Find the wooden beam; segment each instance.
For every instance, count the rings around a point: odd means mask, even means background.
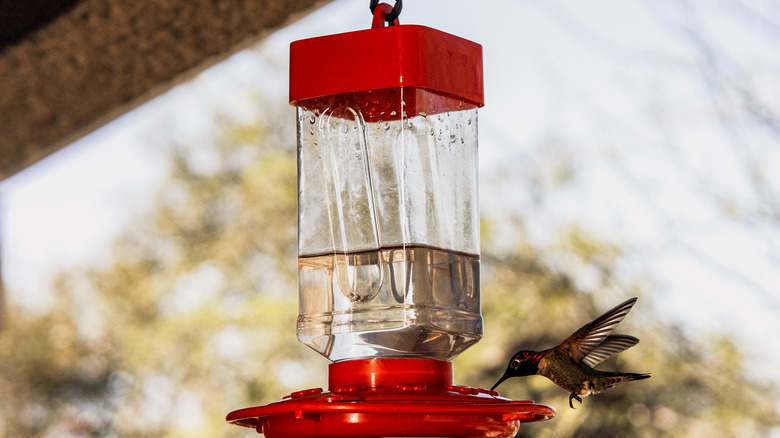
[[[26,34],[19,40],[0,49],[0,180],[25,168],[109,121],[236,52],[258,42],[266,35],[324,4],[325,0],[81,0]]]

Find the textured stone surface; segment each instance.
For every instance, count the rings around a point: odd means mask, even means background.
[[[322,0],[83,0],[58,17],[0,52],[0,180],[46,156],[112,119],[231,54],[256,42],[273,30],[326,2]]]

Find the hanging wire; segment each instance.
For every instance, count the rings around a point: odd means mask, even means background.
[[[397,0],[391,12],[385,16],[385,22],[391,23],[396,20],[399,16],[401,12],[403,6],[402,4],[402,0]],[[379,0],[371,0],[370,5],[370,10],[373,15],[375,10],[379,3]]]

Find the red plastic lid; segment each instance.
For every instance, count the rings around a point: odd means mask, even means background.
[[[328,437],[411,437],[513,437],[519,429],[519,423],[546,420],[557,414],[554,408],[529,401],[515,401],[500,397],[495,391],[452,384],[452,366],[451,362],[423,359],[368,359],[332,363],[329,369],[329,392],[317,388],[295,392],[281,401],[264,406],[241,409],[228,414],[227,421],[237,425],[254,428],[269,438],[280,438],[309,436]]]
[[[477,106],[484,106],[482,59],[482,49],[481,45],[441,31],[418,25],[393,25],[382,28],[384,9],[376,8],[372,29],[332,35],[296,41],[290,45],[290,104],[298,105],[302,101],[347,93],[403,87],[416,87],[455,97]]]

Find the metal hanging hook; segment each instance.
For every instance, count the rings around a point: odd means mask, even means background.
[[[385,16],[385,22],[391,23],[395,21],[399,16],[401,12],[403,6],[402,4],[402,0],[397,0],[394,5],[391,12]],[[371,0],[370,5],[370,10],[373,15],[375,10],[379,4],[379,0]]]

